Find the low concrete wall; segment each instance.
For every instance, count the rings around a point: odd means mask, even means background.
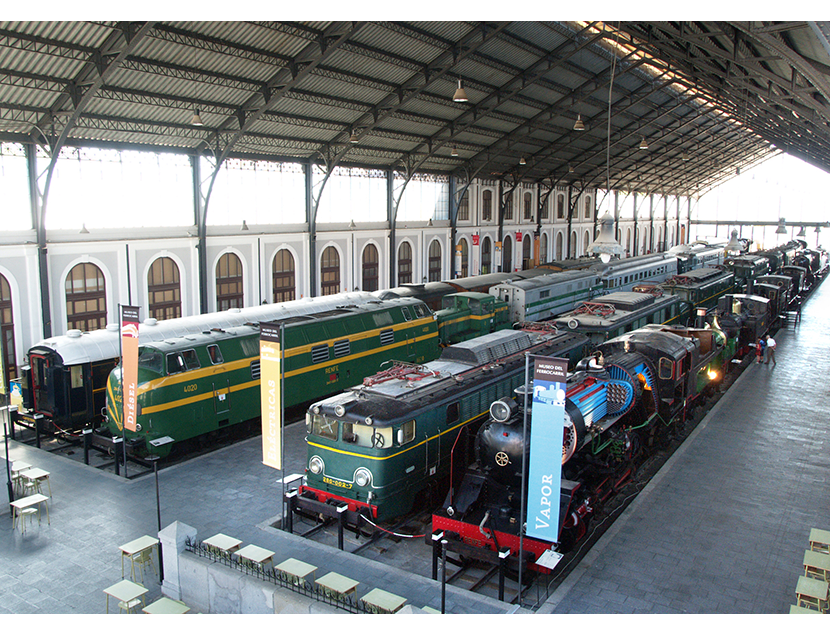
[[[220,562],[215,562],[186,551],[179,555],[179,572],[182,595],[181,600],[195,611],[204,613],[225,614],[266,614],[343,613],[332,607],[238,570],[232,569]]]
[[[164,594],[187,604],[193,612],[220,614],[308,614],[335,614],[344,612],[331,606],[223,564],[187,551],[182,537],[196,538],[196,530],[180,523],[175,523],[160,531],[165,568]]]

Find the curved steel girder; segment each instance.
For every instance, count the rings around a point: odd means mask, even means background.
[[[269,79],[262,91],[252,96],[237,108],[238,116],[231,116],[205,139],[205,144],[208,148],[212,142],[219,144],[223,133],[229,133],[227,141],[218,153],[215,166],[210,178],[207,192],[204,196],[204,213],[207,214],[210,196],[221,166],[232,150],[236,142],[243,137],[253,124],[287,92],[299,84],[319,65],[336,51],[341,45],[365,26],[366,22],[333,23],[320,35],[317,41],[308,44],[282,68]]]
[[[540,57],[536,62],[482,99],[452,122],[433,134],[426,143],[427,151],[418,165],[421,165],[434,155],[442,147],[460,133],[470,128],[480,119],[490,116],[495,108],[517,95],[526,87],[542,80],[553,69],[563,64],[576,53],[604,37],[601,33],[591,38],[579,40],[581,32],[574,35],[574,39],[566,42],[556,49]],[[409,152],[410,157],[416,154],[426,145],[422,143]],[[484,106],[495,99],[496,104],[489,108]],[[518,127],[528,126],[531,120],[527,120]],[[490,152],[489,147],[481,152]],[[587,31],[590,26],[582,30]]]
[[[803,131],[805,136],[814,134],[812,119],[815,112],[823,112],[826,122],[830,111],[827,105],[816,100],[804,91],[793,92],[793,82],[770,71],[756,56],[738,56],[740,46],[736,41],[734,54],[728,56],[721,43],[715,45],[713,38],[724,35],[724,31],[713,33],[690,32],[682,27],[687,23],[680,23],[679,27],[671,23],[624,23],[623,28],[629,35],[647,43],[652,55],[668,60],[687,76],[696,82],[696,90],[726,111],[732,110],[729,103],[741,104],[743,111],[748,103],[748,90],[757,97],[776,104],[776,109],[762,102],[760,106],[771,118],[784,117],[792,125]],[[763,48],[765,43],[754,35],[743,37],[743,44]],[[690,44],[703,54],[692,58],[687,51],[679,46],[677,42]],[[776,44],[772,36],[761,34],[779,49],[774,54],[788,53],[782,43]],[[720,27],[724,26],[730,31],[741,32],[737,23],[718,23]],[[790,60],[783,60],[787,65],[797,61],[795,52],[789,51]],[[757,78],[768,81],[766,89],[759,85]],[[772,89],[773,85],[783,96],[777,95]],[[736,119],[742,120],[740,112],[735,112]],[[799,118],[793,116],[793,111],[800,111]],[[767,140],[780,143],[778,139]],[[734,69],[741,69],[737,75]]]
[[[558,100],[547,109],[539,113],[530,121],[534,121],[550,113],[556,113],[559,105],[564,102],[576,102],[583,101],[575,96],[581,93],[588,95],[607,86],[610,81],[610,68],[594,75],[570,93]],[[544,150],[531,155],[531,159],[538,159],[534,162],[539,166],[538,156],[546,157],[553,155],[563,139],[574,133],[569,131],[557,139],[547,144]],[[488,147],[488,155],[494,146],[503,146],[511,142],[510,134],[504,135],[502,139]],[[635,62],[619,73],[617,77],[621,74],[631,72],[645,63],[644,58]],[[529,160],[528,166],[522,170],[517,167],[518,173],[523,176],[528,174],[534,167]],[[604,118],[606,114],[601,114],[591,120],[585,122],[593,123]],[[546,178],[553,178],[554,171],[552,170],[546,175],[536,180],[542,180]],[[481,154],[470,159],[471,163],[475,161]],[[626,59],[635,52],[623,57],[621,61]],[[599,81],[605,76],[604,81]],[[491,160],[487,159],[488,165]]]
[[[448,73],[451,68],[470,56],[483,45],[495,38],[508,26],[509,22],[501,22],[491,25],[484,22],[468,33],[458,42],[435,58],[424,70],[415,74],[394,94],[386,97],[369,113],[358,119],[352,129],[359,127],[363,135],[394,114],[405,104],[413,100],[422,93],[427,86]],[[390,226],[394,229],[398,208],[406,187],[414,174],[415,169],[408,170],[406,179],[397,198],[393,203],[393,208],[390,214]],[[338,165],[351,149],[348,140],[343,149],[336,156],[332,167]],[[365,124],[360,123],[368,116],[373,120]],[[317,203],[315,202],[314,212],[316,216]]]

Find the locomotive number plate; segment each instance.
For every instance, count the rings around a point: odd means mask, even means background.
[[[334,485],[334,486],[346,489],[352,489],[352,484],[330,478],[331,477],[323,477],[323,482],[327,484]]]

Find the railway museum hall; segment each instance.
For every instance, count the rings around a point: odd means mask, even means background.
[[[160,21],[12,21],[0,23],[0,305],[5,473],[9,505],[0,532],[0,613],[24,615],[176,612],[226,614],[528,614],[762,614],[830,611],[830,531],[823,374],[827,255],[821,244],[827,211],[784,212],[794,188],[781,186],[774,218],[757,209],[708,205],[719,189],[780,161],[830,173],[830,22]],[[528,462],[539,461],[529,431],[540,388],[528,391],[525,361],[544,355],[565,360],[560,515],[554,537],[538,538],[526,529]],[[259,399],[273,360],[280,361],[279,461],[267,459]],[[130,390],[123,314],[136,309],[136,385]],[[268,359],[263,325],[277,325],[279,354]],[[128,426],[123,395],[138,404]],[[819,372],[805,372],[804,359],[818,360]],[[769,335],[775,348],[755,357]]]

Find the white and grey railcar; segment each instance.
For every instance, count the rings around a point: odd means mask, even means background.
[[[572,310],[583,301],[588,300],[604,290],[600,277],[594,272],[587,270],[577,270],[552,273],[528,279],[502,282],[490,288],[490,294],[508,303],[512,322],[538,322]]]

